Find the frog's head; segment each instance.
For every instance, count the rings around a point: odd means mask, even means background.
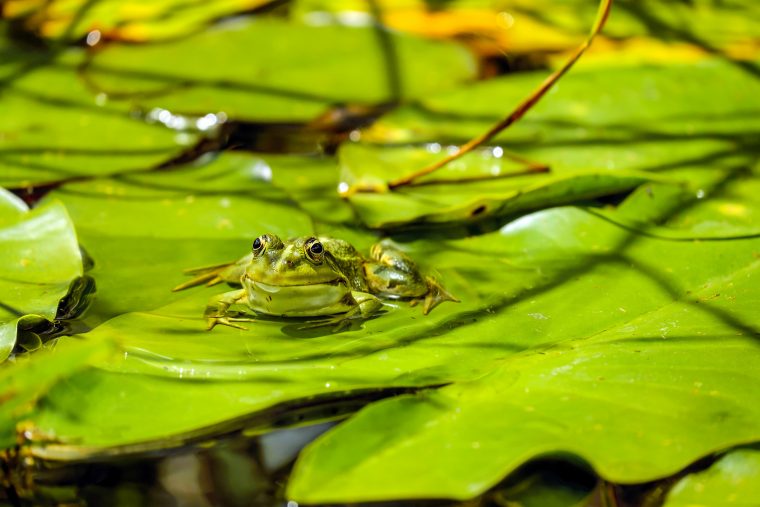
[[[343,278],[335,268],[330,256],[318,238],[310,236],[306,236],[284,241],[272,234],[265,234],[255,239],[252,246],[252,259],[246,269],[245,276],[254,281],[270,285],[281,286],[310,285],[337,282]]]

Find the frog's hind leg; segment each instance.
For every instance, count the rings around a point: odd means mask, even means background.
[[[460,300],[447,291],[435,278],[430,277],[426,277],[427,287],[428,285],[428,291],[424,298],[423,309],[423,314],[426,315],[439,304],[445,301],[460,302]]]
[[[369,286],[375,292],[392,297],[410,300],[411,305],[415,305],[419,302],[423,301],[423,312],[426,316],[431,310],[444,301],[460,302],[450,293],[433,277],[422,275],[415,262],[391,242],[387,239],[373,246],[371,252],[372,260],[365,263],[365,272]]]
[[[207,286],[212,286],[222,282],[234,283],[239,281],[247,263],[247,256],[242,259],[236,261],[187,269],[182,272],[188,275],[195,275],[193,278],[173,288],[172,291],[175,292],[203,284]]]

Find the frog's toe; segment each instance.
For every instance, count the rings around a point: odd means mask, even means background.
[[[212,316],[207,318],[207,326],[206,330],[209,331],[213,329],[217,325],[222,325],[242,330],[248,330],[248,328],[241,325],[235,323],[238,322],[253,322],[257,319],[249,318],[227,317],[218,317]]]
[[[431,277],[427,277],[426,280],[428,287],[428,291],[424,299],[423,314],[426,315],[439,304],[445,301],[460,302],[460,300],[447,291],[438,281]]]
[[[350,326],[352,322],[352,320],[357,318],[354,316],[348,316],[345,314],[336,315],[316,320],[311,320],[298,327],[298,329],[303,330],[322,328],[332,328],[332,332],[339,332]]]

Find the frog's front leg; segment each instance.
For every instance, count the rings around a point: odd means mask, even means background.
[[[246,328],[234,322],[252,322],[256,319],[248,318],[232,317],[228,308],[234,304],[243,303],[247,300],[247,293],[245,289],[230,291],[214,297],[209,300],[204,315],[207,320],[207,330],[211,330],[218,324],[245,330]]]
[[[349,323],[351,319],[361,318],[365,319],[371,317],[381,309],[383,305],[382,301],[375,296],[369,293],[358,291],[351,291],[345,298],[341,305],[348,305],[349,309],[344,313],[334,315],[326,319],[322,319],[301,327],[306,329],[333,325],[335,331],[339,331]]]
[[[352,318],[352,316],[360,316],[363,318],[367,318],[375,314],[381,309],[383,305],[382,301],[375,296],[369,293],[357,291],[352,291],[351,296],[357,305],[346,314],[348,318]]]

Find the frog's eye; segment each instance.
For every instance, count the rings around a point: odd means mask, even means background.
[[[315,238],[311,238],[304,245],[307,256],[313,261],[317,262],[321,262],[324,252],[324,248],[322,244]]]
[[[262,252],[267,242],[267,238],[265,234],[264,236],[257,237],[254,241],[252,246],[252,250],[254,254],[258,254]]]

